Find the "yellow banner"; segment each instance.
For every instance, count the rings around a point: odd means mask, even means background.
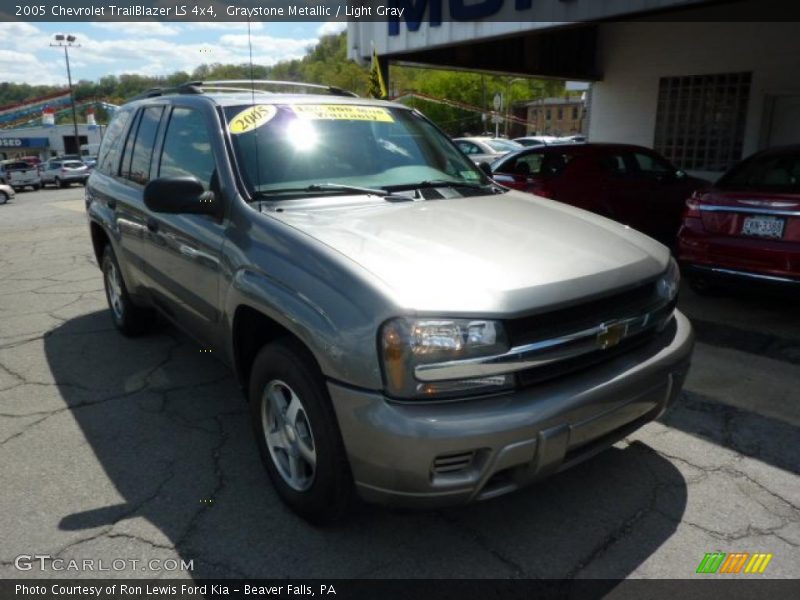
[[[231,134],[237,135],[251,131],[262,126],[271,120],[275,115],[277,111],[276,107],[272,105],[255,105],[238,113],[229,120],[229,130]]]
[[[386,108],[371,106],[347,105],[336,105],[330,104],[310,105],[302,104],[300,105],[292,105],[292,109],[296,115],[300,118],[312,120],[351,120],[385,122],[391,123],[395,121],[390,113]]]

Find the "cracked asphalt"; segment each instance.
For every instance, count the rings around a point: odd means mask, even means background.
[[[126,340],[112,329],[83,211],[83,188],[22,193],[0,209],[0,559],[0,578],[73,576],[62,571],[17,571],[15,556],[41,554],[67,559],[192,560],[193,572],[141,571],[83,572],[82,577],[313,577],[696,578],[695,570],[706,552],[768,552],[774,555],[763,577],[797,578],[800,573],[800,320],[796,299],[767,298],[756,294],[703,298],[683,289],[681,306],[694,322],[699,337],[693,365],[681,403],[661,421],[650,424],[592,460],[526,490],[486,503],[433,512],[404,512],[362,505],[345,524],[324,530],[311,527],[284,508],[270,486],[258,459],[243,398],[228,370],[179,332],[167,326],[144,338]]]

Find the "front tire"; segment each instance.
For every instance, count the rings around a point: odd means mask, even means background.
[[[346,454],[322,373],[310,353],[299,343],[291,339],[284,339],[266,345],[258,354],[253,364],[249,390],[251,417],[261,457],[268,474],[282,501],[301,517],[314,524],[328,524],[340,519],[346,512],[352,500],[353,483]]]
[[[104,251],[102,261],[102,268],[106,295],[110,310],[112,320],[117,329],[126,336],[133,337],[143,334],[152,323],[154,315],[152,311],[135,305],[132,301],[126,287],[116,258],[111,246],[107,245]]]
[[[2,205],[6,203],[9,199],[8,195],[4,192],[0,191],[0,205]]]

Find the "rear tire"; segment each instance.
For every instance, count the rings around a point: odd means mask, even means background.
[[[102,259],[102,267],[106,296],[110,309],[112,321],[117,329],[127,337],[134,337],[145,333],[154,321],[154,311],[137,306],[133,303],[127,290],[115,255],[111,246],[106,245]]]
[[[342,518],[351,504],[353,484],[348,461],[324,378],[313,356],[297,341],[287,338],[268,344],[261,349],[253,363],[249,389],[250,412],[260,455],[269,476],[282,501],[299,515],[311,523],[320,525],[332,523]]]
[[[4,192],[0,191],[0,205],[6,204],[9,199],[8,195]]]
[[[61,181],[59,177],[55,177],[54,181],[54,185],[59,188],[63,188],[66,187],[66,183],[62,181]]]

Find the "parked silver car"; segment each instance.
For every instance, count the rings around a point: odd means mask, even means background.
[[[420,113],[398,104],[354,97],[332,87],[327,95],[253,92],[259,81],[233,92],[236,82],[192,83],[176,90],[154,93],[120,107],[107,131],[86,195],[92,242],[102,272],[112,321],[126,336],[144,333],[155,310],[186,330],[232,367],[247,395],[260,456],[280,497],[302,516],[319,523],[342,515],[355,490],[364,500],[429,507],[489,499],[576,464],[659,416],[678,398],[689,364],[694,339],[689,322],[676,308],[679,272],[666,247],[623,225],[579,209],[496,185]]]
[[[52,184],[58,187],[65,187],[73,183],[85,184],[90,174],[90,169],[82,162],[78,160],[51,159],[43,165],[41,177],[43,185]]]
[[[10,200],[15,199],[15,192],[13,188],[9,185],[0,183],[0,204],[4,204]]]
[[[21,160],[6,160],[0,162],[0,184],[5,184],[10,186],[15,190],[20,190],[29,187],[37,191],[42,185],[40,175],[37,167]]]
[[[461,137],[453,140],[462,152],[468,156],[474,163],[478,164],[482,162],[486,162],[490,163],[507,153],[519,150],[523,148],[522,144],[503,138],[479,137]]]

